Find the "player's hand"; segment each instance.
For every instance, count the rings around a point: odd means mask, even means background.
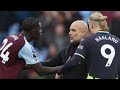
[[[63,77],[63,75],[58,75],[56,72],[55,79],[62,79]]]

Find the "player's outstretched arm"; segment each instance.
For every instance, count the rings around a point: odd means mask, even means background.
[[[60,67],[62,66],[50,67],[42,66],[41,63],[37,63],[29,66],[31,67],[31,68],[35,70],[37,74],[41,76],[44,75],[55,73],[62,68]]]
[[[49,66],[50,67],[59,66],[63,64],[63,62],[62,58],[65,51],[65,49],[61,50],[56,56],[56,57],[46,60],[40,63],[44,66]]]
[[[56,58],[53,58],[46,60],[40,63],[43,65],[44,66],[52,67],[61,65],[60,61]]]
[[[82,59],[84,58],[74,55],[68,62],[64,64],[65,65],[61,67],[61,69],[56,73],[59,75],[61,75],[69,69],[77,65],[82,63],[83,60]]]

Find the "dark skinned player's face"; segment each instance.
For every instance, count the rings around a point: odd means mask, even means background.
[[[35,40],[39,40],[42,36],[42,33],[41,24],[40,22],[38,27],[36,27],[33,37]]]

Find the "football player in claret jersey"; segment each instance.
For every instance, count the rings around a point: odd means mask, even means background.
[[[119,57],[120,53],[120,39],[115,36],[110,34],[108,31],[109,29],[106,22],[107,16],[103,16],[100,12],[96,12],[92,14],[89,19],[89,26],[91,33],[93,33],[94,34],[89,37],[88,37],[81,42],[78,47],[71,60],[64,65],[62,69],[59,70],[57,74],[58,76],[58,77],[69,68],[75,65],[80,64],[86,60],[87,66],[88,75],[87,79],[116,79],[118,75],[118,69],[120,61]],[[85,59],[86,58],[88,59]]]
[[[26,64],[28,65],[40,75],[48,74],[57,72],[57,70],[61,67],[57,66],[59,67],[46,67],[42,66],[35,54],[35,52],[33,48],[33,47],[28,43],[34,39],[39,39],[42,33],[41,25],[40,21],[36,18],[32,17],[29,17],[25,19],[22,24],[22,29],[23,29],[22,33],[18,34],[16,34],[6,37],[3,41],[1,46],[0,47],[0,79],[16,79],[20,76],[19,75]]]

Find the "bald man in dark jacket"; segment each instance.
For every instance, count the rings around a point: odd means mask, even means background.
[[[71,57],[72,57],[78,46],[81,40],[88,36],[90,35],[88,34],[90,34],[88,30],[88,26],[87,23],[81,20],[76,20],[78,21],[75,21],[71,24],[70,29],[69,36],[70,40],[70,44],[64,48],[64,49],[60,51],[56,57],[50,59],[40,63],[45,66],[52,66],[50,67],[63,65],[68,61],[69,61]],[[66,72],[63,74],[63,79],[86,79],[87,75],[86,66],[85,62],[84,64],[76,66],[71,69],[70,69]]]

